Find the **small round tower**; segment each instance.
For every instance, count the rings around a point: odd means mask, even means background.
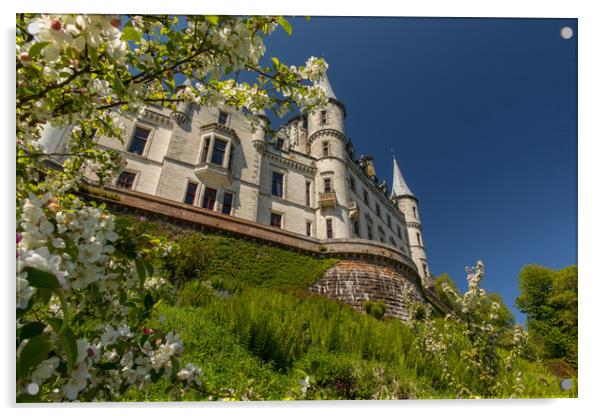
[[[340,238],[350,238],[349,212],[346,179],[347,174],[346,161],[348,140],[346,136],[344,123],[346,115],[345,105],[337,99],[326,75],[318,82],[328,98],[327,108],[315,110],[308,115],[308,145],[311,157],[316,158],[315,197],[318,207],[316,218],[317,226],[317,238],[321,239]]]
[[[422,232],[423,231],[418,208],[418,200],[406,183],[401,173],[395,157],[393,157],[394,164],[393,181],[391,198],[396,204],[404,215],[406,222],[406,228],[411,256],[417,268],[422,281],[423,285],[427,285],[431,283],[431,275],[428,264]]]

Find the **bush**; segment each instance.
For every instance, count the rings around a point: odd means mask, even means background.
[[[379,320],[382,320],[386,312],[386,306],[383,301],[376,301],[378,302],[371,301],[367,301],[363,303],[363,307],[367,314]]]
[[[190,232],[185,232],[177,238],[170,252],[165,256],[164,261],[163,268],[168,274],[170,280],[176,287],[181,287],[185,282],[199,278],[203,269],[205,258],[203,239],[198,233]]]

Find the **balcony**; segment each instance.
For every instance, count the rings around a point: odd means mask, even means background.
[[[336,193],[333,191],[329,191],[331,192],[327,192],[319,193],[318,203],[319,203],[320,208],[335,207],[336,207],[337,202],[336,197]]]
[[[359,210],[356,201],[348,201],[349,214],[349,218],[352,220],[356,220],[358,218],[359,214]]]
[[[196,176],[204,183],[210,183],[217,186],[222,186],[222,187],[231,185],[232,181],[231,174],[229,170],[221,166],[208,162],[200,162],[196,167],[194,171]]]

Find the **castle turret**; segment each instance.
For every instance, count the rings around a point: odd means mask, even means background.
[[[416,266],[423,283],[425,285],[430,283],[431,275],[429,270],[422,232],[422,227],[418,207],[418,200],[409,188],[402,175],[395,157],[393,157],[394,166],[393,173],[393,181],[391,197],[404,215],[406,220],[406,226],[412,259]]]
[[[325,109],[312,111],[308,116],[308,144],[310,151],[310,155],[317,159],[316,164],[317,169],[314,187],[320,215],[317,215],[317,238],[346,238],[351,237],[346,179],[347,173],[346,164],[347,146],[348,142],[345,132],[344,122],[346,113],[343,103],[338,100],[326,75],[318,83],[322,88],[328,98],[328,103]]]

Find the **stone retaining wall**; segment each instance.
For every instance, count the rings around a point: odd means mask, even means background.
[[[424,303],[425,299],[411,279],[403,270],[377,260],[366,259],[352,260],[348,259],[342,260],[328,270],[320,280],[310,288],[310,291],[317,293],[331,299],[338,300],[350,305],[357,310],[363,310],[363,306],[366,301],[383,301],[386,306],[385,317],[391,317],[406,320],[408,316],[403,297],[404,290],[408,290],[411,298]]]

